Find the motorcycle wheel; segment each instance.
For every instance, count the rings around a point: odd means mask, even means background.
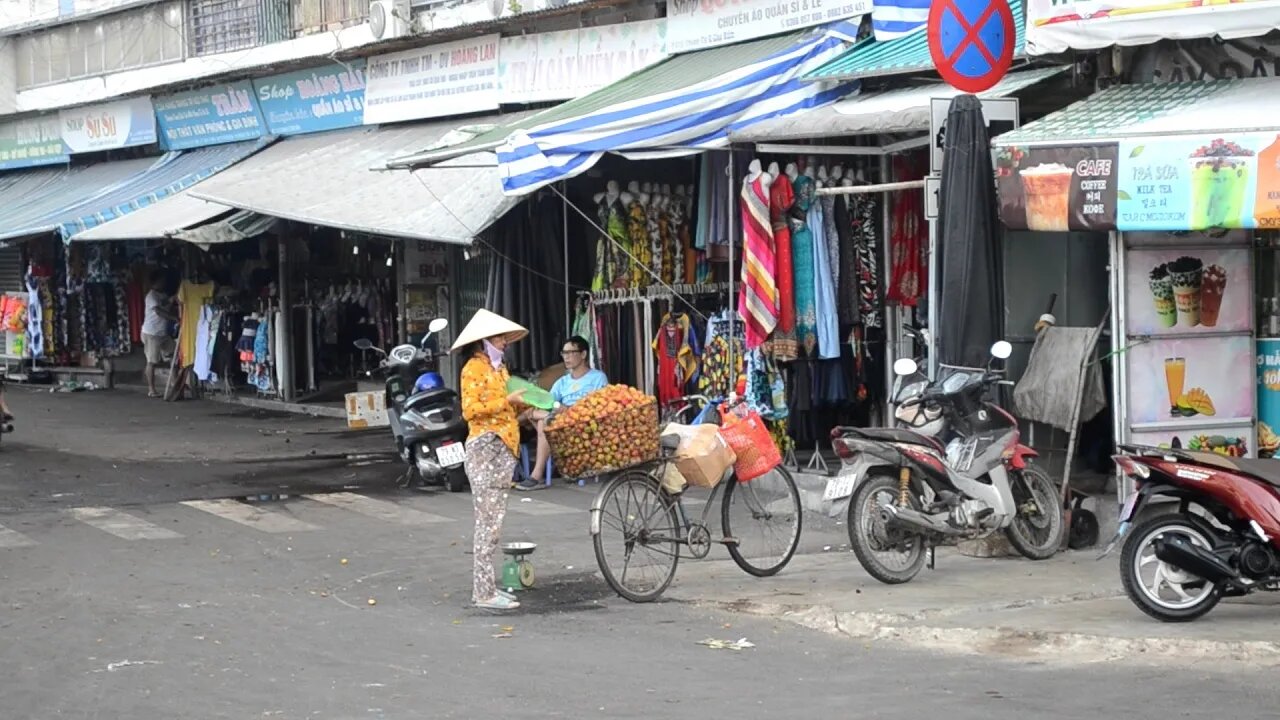
[[[446,475],[446,479],[445,483],[448,490],[454,493],[462,492],[467,489],[469,484],[464,467],[458,467],[448,471]]]
[[[1163,536],[1173,534],[1185,536],[1192,544],[1204,547],[1213,547],[1213,532],[1206,522],[1189,515],[1179,513],[1153,517],[1139,524],[1130,531],[1121,554],[1121,578],[1127,597],[1143,612],[1163,622],[1187,622],[1200,617],[1215,607],[1222,598],[1222,587],[1167,564],[1155,557],[1154,541]]]
[[[1056,486],[1046,472],[1036,467],[1029,465],[1022,469],[1010,471],[1010,480],[1017,511],[1006,533],[1011,545],[1023,556],[1032,560],[1042,560],[1050,558],[1060,550],[1065,524]],[[1028,510],[1027,505],[1034,501],[1034,509]]]
[[[851,546],[860,564],[874,579],[887,584],[900,584],[908,582],[920,572],[926,560],[926,541],[924,535],[886,527],[879,508],[886,502],[893,502],[898,494],[898,479],[885,475],[871,475],[859,484],[850,500],[847,519],[847,525]],[[911,508],[921,510],[918,499],[912,496]]]

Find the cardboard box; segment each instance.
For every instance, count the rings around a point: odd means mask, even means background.
[[[677,434],[682,438],[675,454],[675,466],[687,483],[699,487],[709,488],[718,485],[725,473],[736,462],[736,455],[720,435],[718,426],[709,424],[690,426],[671,424],[663,431],[663,435]]]
[[[385,390],[359,392],[345,394],[348,428],[386,427],[390,424],[385,405]]]

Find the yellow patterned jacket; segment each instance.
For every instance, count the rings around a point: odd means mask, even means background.
[[[514,455],[519,453],[519,425],[515,409],[507,400],[508,392],[506,387],[509,376],[505,366],[495,370],[486,355],[482,353],[473,356],[464,366],[461,376],[461,398],[463,415],[469,425],[469,439],[475,439],[488,432],[496,433],[511,450]]]

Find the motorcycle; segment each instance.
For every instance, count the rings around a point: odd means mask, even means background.
[[[400,482],[402,487],[413,486],[415,472],[423,485],[444,485],[450,492],[461,492],[467,488],[468,482],[464,466],[467,425],[463,417],[458,393],[444,386],[437,371],[434,353],[427,349],[427,341],[448,326],[447,319],[432,320],[418,348],[410,344],[399,345],[387,353],[376,347],[367,339],[356,340],[355,346],[362,351],[372,350],[384,356],[379,365],[385,376],[385,404],[398,455],[409,466]]]
[[[1274,460],[1233,458],[1217,454],[1123,444],[1114,459],[1122,472],[1137,484],[1122,508],[1117,532],[1098,559],[1107,557],[1123,537],[1120,568],[1125,594],[1142,612],[1164,622],[1187,622],[1211,611],[1223,597],[1240,597],[1258,591],[1280,591],[1280,464]],[[1135,522],[1139,512],[1157,495],[1178,500],[1178,510]]]
[[[986,369],[942,366],[932,383],[912,358],[901,358],[893,365],[897,377],[892,394],[898,428],[837,428],[832,431],[832,445],[844,469],[853,469],[852,478],[843,472],[841,479],[853,488],[846,519],[851,545],[863,568],[880,582],[899,585],[916,577],[928,558],[931,568],[935,546],[982,538],[1003,531],[1017,552],[1036,561],[1054,556],[1061,543],[1064,522],[1056,486],[1046,473],[1030,462],[1038,453],[1021,442],[1016,418],[986,398],[991,388],[1005,382],[1003,371],[994,369],[995,360],[1006,360],[1013,350],[1009,342],[999,341],[991,348],[993,359]]]

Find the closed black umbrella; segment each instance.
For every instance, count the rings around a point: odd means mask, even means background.
[[[946,365],[985,366],[993,343],[1001,338],[1003,327],[1003,279],[998,218],[989,139],[979,100],[975,95],[965,94],[953,98],[947,116],[939,205],[938,236],[939,271],[937,347],[939,362]]]

